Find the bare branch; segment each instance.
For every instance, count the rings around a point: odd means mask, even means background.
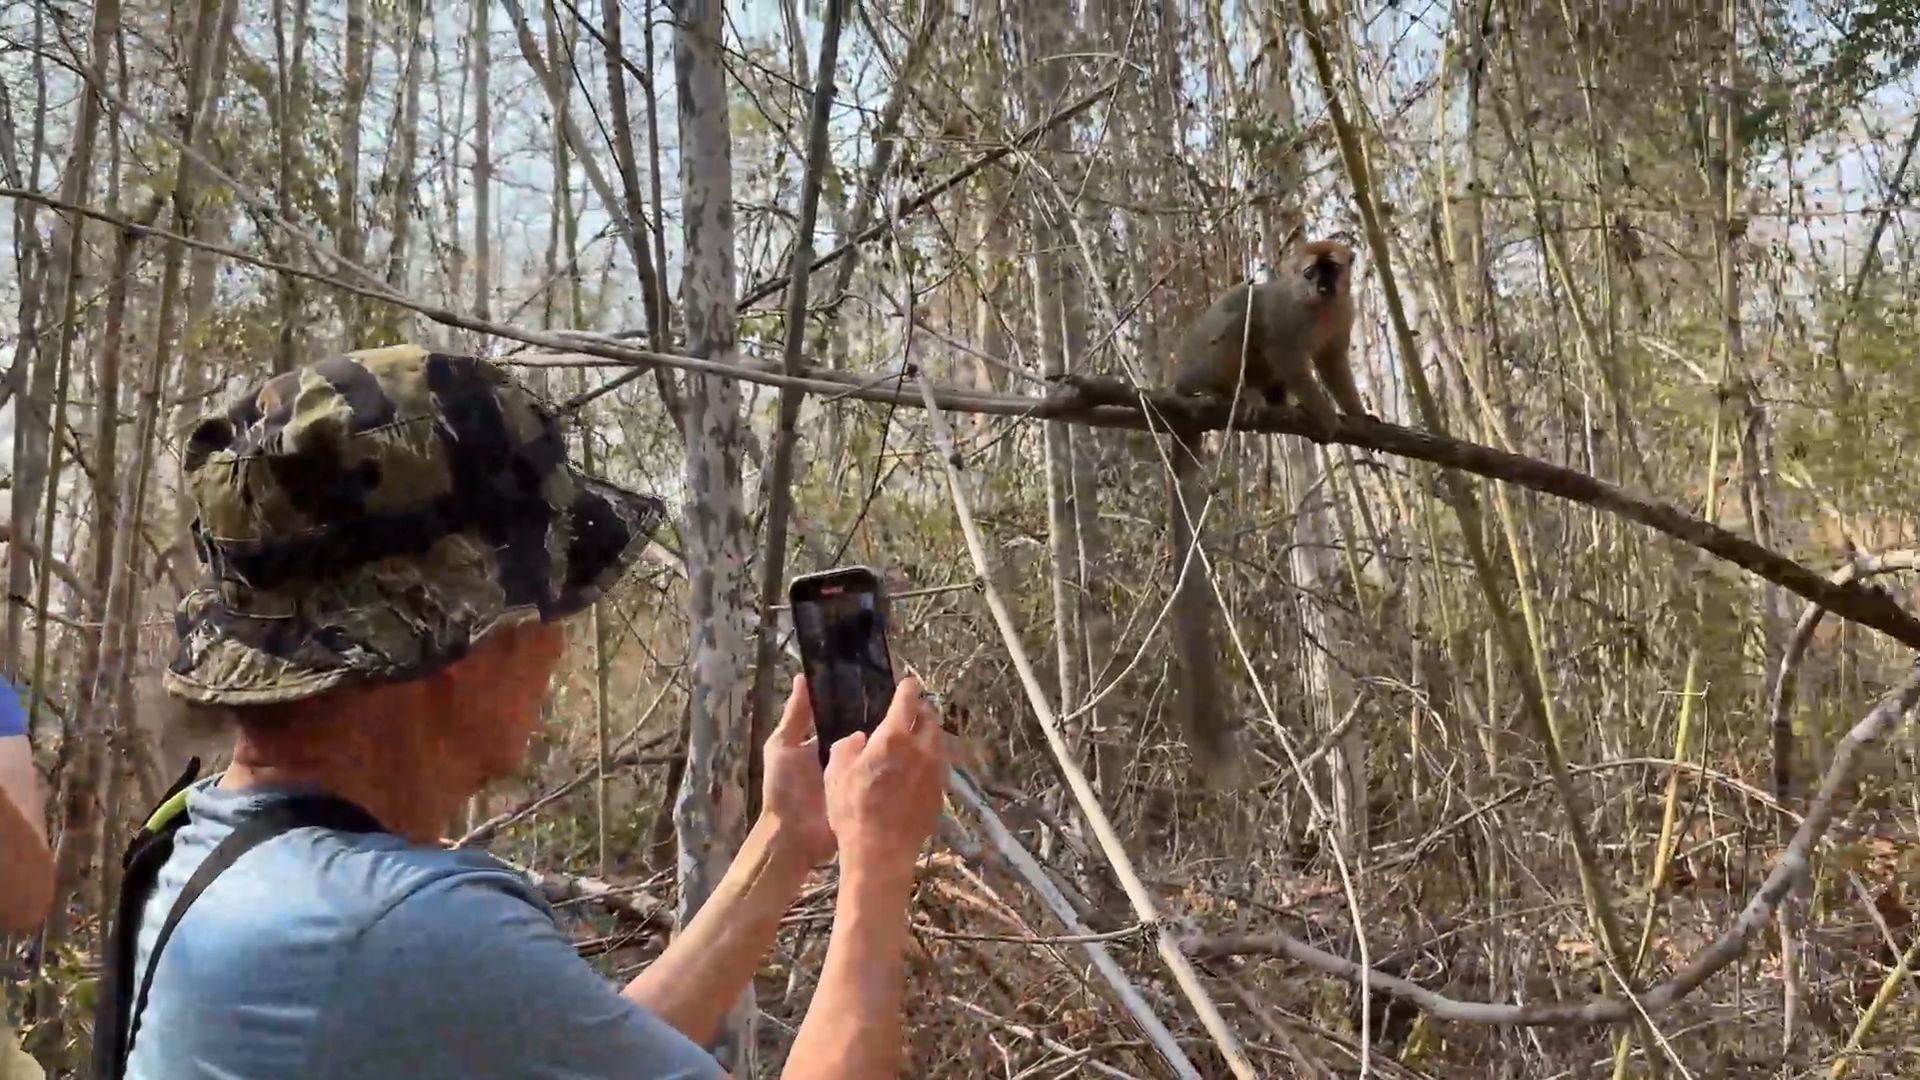
[[[1851,621],[1877,629],[1905,645],[1920,649],[1920,622],[1883,591],[1848,582],[1831,581],[1790,558],[1659,500],[1634,496],[1616,485],[1566,467],[1479,444],[1370,419],[1344,417],[1324,436],[1291,407],[1241,403],[1234,430],[1288,434],[1373,449],[1503,481],[1617,514],[1733,563]],[[387,289],[357,285],[218,245],[194,240],[101,210],[76,206],[37,192],[0,187],[0,198],[24,199],[207,250],[279,272],[293,274],[410,309],[441,324],[556,350],[553,354],[517,357],[504,362],[527,366],[626,366],[658,364],[700,373],[908,407],[921,407],[922,390],[902,379],[873,380],[863,374],[809,369],[797,376],[758,362],[728,363],[631,347],[599,335],[541,331],[478,318],[403,297]],[[932,400],[945,410],[1036,419],[1065,419],[1092,426],[1145,430],[1165,429],[1167,416],[1196,431],[1227,429],[1230,417],[1228,402],[1135,388],[1113,378],[1071,376],[1044,397],[928,388]]]

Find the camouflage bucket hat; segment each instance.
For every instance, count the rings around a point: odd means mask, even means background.
[[[298,700],[348,681],[377,682],[413,678],[458,659],[493,628],[534,619],[553,621],[582,611],[630,567],[664,518],[663,502],[587,477],[568,465],[556,413],[489,362],[400,346],[348,354],[268,379],[227,411],[201,420],[185,447],[185,484],[198,512],[192,531],[207,580],[183,599],[175,616],[180,645],[164,681],[169,693],[205,704],[246,705]]]

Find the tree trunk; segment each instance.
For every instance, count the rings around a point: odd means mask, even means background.
[[[52,253],[39,245],[35,205],[21,199],[15,202],[15,236],[25,238],[19,285],[21,291],[19,331],[5,392],[14,400],[10,521],[23,524],[32,520],[44,474],[47,439],[44,414],[50,395],[54,355],[39,345],[38,321],[41,304],[58,282],[65,283],[66,218],[54,217]],[[49,101],[44,58],[46,7],[35,4],[31,66],[36,90],[33,114],[33,130],[26,182],[38,191]],[[21,650],[25,607],[9,600],[5,605],[4,635],[0,643],[0,669],[17,681],[23,675]],[[27,596],[34,571],[25,544],[16,543],[8,558],[7,596]],[[81,178],[70,176],[62,180],[63,193]],[[82,105],[83,115],[93,105],[91,99]],[[34,536],[16,536],[32,543]]]
[[[673,815],[679,840],[677,921],[684,926],[710,896],[745,835],[749,686],[747,629],[746,516],[743,504],[742,467],[746,434],[739,389],[733,381],[693,374],[686,383],[688,512],[685,540],[693,633],[688,761]],[[735,285],[731,144],[722,38],[722,0],[677,0],[673,8],[685,247],[682,292],[689,352],[723,363],[736,362]],[[749,1056],[752,1001],[750,987],[729,1017],[714,1049],[722,1067],[741,1077],[753,1075]]]
[[[747,791],[750,813],[757,813],[762,772],[760,751],[776,723],[776,668],[780,627],[776,612],[785,576],[798,422],[804,391],[788,387],[779,389],[778,422],[762,497],[766,506],[766,537],[761,576],[749,746],[750,762]],[[826,0],[818,82],[811,101],[801,201],[787,293],[783,370],[798,375],[806,336],[809,290],[814,252],[814,232],[823,177],[829,165],[827,134],[845,0]]]
[[[14,519],[18,527],[36,518],[41,522],[33,538],[40,546],[40,568],[34,602],[38,622],[30,683],[36,712],[47,693],[48,594],[54,550],[53,527],[65,430],[65,407],[82,277],[84,222],[76,215],[67,226],[64,248],[50,282],[61,287],[54,351],[42,351],[41,358],[53,361],[55,384],[45,396],[38,392],[20,405],[41,404],[47,408],[40,452],[47,454],[36,492],[36,506]],[[60,796],[58,819],[62,824],[56,844],[56,897],[74,896],[80,889],[91,864],[90,828],[98,826],[95,800],[101,754],[92,729],[79,717],[71,717],[61,749],[62,769],[56,779]],[[72,203],[86,204],[92,184],[94,148],[100,116],[99,95],[83,95],[79,129],[62,194]],[[89,48],[92,80],[101,87],[107,84],[108,58],[121,15],[118,0],[108,0],[95,9]],[[54,956],[67,931],[65,904],[55,904],[45,923],[46,954]],[[33,408],[16,409],[17,428],[36,427]],[[62,1022],[54,1016],[52,1026],[58,1030]],[[59,1045],[52,1036],[44,1045]],[[16,556],[16,568],[26,562]]]
[[[490,3],[478,3],[473,6],[473,27],[471,40],[475,110],[475,135],[473,177],[475,196],[473,309],[477,318],[491,319],[490,297],[491,279],[491,189],[492,179],[490,77]]]
[[[371,74],[371,56],[368,0],[346,0],[346,34],[344,50],[342,111],[335,179],[336,216],[335,235],[337,250],[347,263],[356,268],[361,267],[364,240],[359,219],[361,136],[363,109]],[[344,338],[349,349],[359,345],[361,303],[351,293],[339,293]],[[482,12],[488,5],[478,4],[475,9]]]
[[[222,105],[237,11],[237,6],[225,5],[218,24],[205,85],[210,91],[206,104],[207,113],[201,124],[202,131],[216,119]],[[212,308],[218,276],[218,263],[214,254],[202,247],[188,252],[186,318],[188,326],[199,323]],[[235,211],[231,201],[221,201],[200,209],[194,223],[193,237],[202,242],[217,243],[225,240],[231,232],[230,221]],[[195,163],[193,185],[197,188],[214,181]]]
[[[57,895],[72,896],[82,888],[90,859],[98,847],[102,816],[96,803],[100,748],[92,732],[77,731],[81,745],[64,780],[60,809],[62,826],[57,863]],[[187,101],[181,142],[188,147],[197,147],[218,96],[208,88],[235,15],[238,0],[203,0],[195,28],[213,28],[213,33],[196,32],[187,77]],[[179,304],[185,249],[181,242],[168,243],[162,274],[153,363],[163,371],[171,356],[174,309]],[[114,555],[114,572],[128,565],[137,547],[138,523],[143,519],[141,502],[154,432],[141,431],[142,468],[135,480],[135,497],[130,512],[121,516],[128,526],[116,532],[121,551]],[[194,234],[193,193],[198,170],[184,153],[177,168],[172,194],[176,225],[182,233]],[[109,1],[97,13],[93,46],[97,77],[103,86],[107,34],[98,23],[117,23],[118,5]],[[48,955],[57,955],[70,929],[65,905],[56,905],[46,921],[43,938]],[[123,613],[136,610],[134,592],[138,582],[132,573],[120,575]],[[47,1034],[50,1044],[60,1038],[60,1022],[53,1022]],[[91,134],[83,120],[83,146],[90,146]],[[115,625],[112,611],[108,612],[107,625]]]
[[[605,64],[614,157],[627,217],[637,228],[649,220],[643,195],[626,88],[626,67],[610,58],[622,55],[622,6],[615,0],[604,0],[602,33],[610,59]],[[666,348],[666,302],[662,285],[649,249],[650,236],[636,237],[630,253],[634,261],[648,318],[649,349],[660,351]]]
[[[405,64],[403,99],[393,160],[398,164],[392,171],[390,185],[391,207],[389,223],[390,237],[386,271],[386,284],[406,292],[411,224],[420,200],[415,175],[423,66],[422,57],[432,17],[431,5],[424,0],[410,0],[406,28],[409,44]],[[407,317],[396,309],[397,318]]]
[[[1076,708],[1081,696],[1077,572],[1079,541],[1073,501],[1073,446],[1076,435],[1068,423],[1049,420],[1043,429],[1059,702],[1062,715]],[[1069,235],[1053,220],[1060,211],[1045,196],[1036,194],[1030,204],[1029,219],[1035,250],[1030,266],[1042,372],[1050,378],[1078,368],[1084,340],[1084,297],[1074,262],[1056,254]],[[1064,48],[1066,11],[1058,6],[1041,4],[1021,7],[1026,58],[1032,72],[1027,82],[1026,105],[1030,119],[1044,116],[1059,102],[1066,75],[1064,60],[1050,59]],[[1067,130],[1057,125],[1047,135],[1045,145],[1054,164],[1065,163]]]
[[[304,58],[309,9],[308,0],[296,0],[290,44],[285,23],[285,0],[273,0],[273,21],[275,41],[276,91],[273,109],[277,143],[276,211],[283,222],[294,222],[292,198],[297,134],[302,128],[304,113]],[[296,343],[300,337],[301,290],[299,278],[285,273],[278,280],[278,329],[273,365],[275,373],[290,371],[298,365]],[[275,240],[281,260],[298,267],[303,253],[299,244],[286,240]]]
[[[111,721],[95,721],[94,716],[100,698],[113,694],[113,683],[102,675],[113,666],[108,656],[121,634],[122,622],[116,621],[115,547],[121,527],[135,528],[117,515],[119,496],[117,485],[120,371],[120,359],[132,260],[138,241],[133,233],[124,231],[117,237],[104,325],[96,359],[93,518],[88,539],[91,550],[91,585],[94,595],[103,599],[100,626],[84,634],[74,709],[74,730],[85,733],[97,725],[104,734],[117,726]],[[105,883],[116,879],[113,860],[102,853],[88,855],[101,858],[103,888],[98,899],[102,912],[111,909],[112,895]],[[112,776],[123,756],[110,747],[101,759],[103,788],[110,792],[115,788]],[[101,835],[112,835],[118,818],[110,797],[105,797]]]
[[[445,167],[436,171],[441,183],[442,225],[438,235],[445,247],[446,255],[438,290],[442,305],[459,311],[461,307],[458,297],[467,283],[467,253],[464,240],[457,227],[460,216],[460,182],[463,152],[467,136],[466,111],[472,71],[470,63],[471,43],[466,34],[460,35],[457,62],[458,77],[450,106],[446,94],[448,79],[442,59],[440,40],[437,27],[429,41],[433,57],[433,77],[429,84],[433,87],[437,122],[436,152],[444,155]],[[444,343],[450,333],[446,327],[436,327],[435,332]]]

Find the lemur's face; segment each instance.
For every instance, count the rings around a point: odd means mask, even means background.
[[[1350,274],[1353,258],[1351,250],[1345,245],[1335,241],[1317,241],[1301,246],[1293,256],[1292,263],[1295,272],[1306,287],[1309,296],[1316,298],[1333,298],[1346,293],[1350,287]]]

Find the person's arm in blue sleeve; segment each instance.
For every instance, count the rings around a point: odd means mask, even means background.
[[[17,695],[4,682],[0,682],[0,866],[7,869],[0,877],[0,932],[25,934],[35,929],[47,913],[54,891],[54,864],[45,833],[43,796],[26,734],[26,715]]]

